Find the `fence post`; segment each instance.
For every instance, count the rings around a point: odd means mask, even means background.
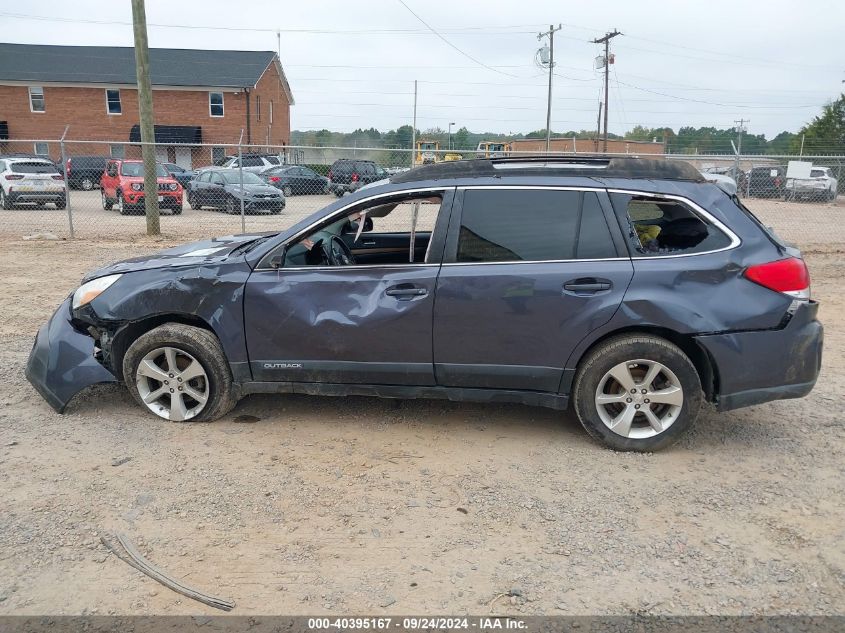
[[[70,125],[66,125],[60,141],[60,147],[62,170],[64,177],[65,185],[66,189],[65,193],[66,199],[66,206],[68,218],[69,232],[70,239],[74,239],[74,234],[73,219],[71,201],[71,188],[69,178],[67,171],[67,159],[66,157],[64,141]]]
[[[238,157],[240,188],[240,208],[242,233],[246,233],[245,224],[244,199],[243,165],[242,150],[243,129],[242,128],[238,144]]]

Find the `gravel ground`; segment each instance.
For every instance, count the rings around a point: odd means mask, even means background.
[[[223,420],[213,424],[173,424],[146,415],[120,387],[96,386],[78,397],[63,416],[55,414],[24,379],[23,368],[35,331],[87,270],[101,263],[161,249],[177,238],[100,241],[1,241],[0,274],[7,292],[0,318],[0,614],[201,614],[215,611],[171,592],[109,554],[98,541],[102,532],[124,531],[151,560],[180,579],[237,602],[235,614],[409,613],[590,614],[842,614],[845,610],[844,488],[845,302],[842,295],[845,261],[837,249],[813,250],[807,254],[826,332],[824,367],[818,386],[808,398],[763,405],[727,414],[704,411],[696,428],[675,447],[657,454],[618,454],[592,444],[572,414],[521,406],[294,396],[249,396]]]

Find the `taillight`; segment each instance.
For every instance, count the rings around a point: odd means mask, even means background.
[[[5,176],[6,181],[7,180],[20,180],[24,178],[24,176],[22,175],[13,174],[9,174]]]
[[[776,177],[774,181],[775,186],[778,187],[779,187],[781,183],[781,179],[778,177]]]
[[[69,177],[71,173],[71,160],[69,157],[66,161],[66,172]]]
[[[798,299],[810,300],[810,277],[804,261],[798,258],[788,258],[762,264],[751,266],[745,270],[744,274],[746,278],[762,286]]]
[[[282,179],[280,177],[276,176],[270,176],[269,179],[270,182],[278,182]]]
[[[332,172],[333,171],[329,170],[327,176],[330,181],[332,181],[333,177]]]
[[[359,180],[359,174],[357,173],[352,173],[351,177],[351,181],[354,182],[360,181]]]

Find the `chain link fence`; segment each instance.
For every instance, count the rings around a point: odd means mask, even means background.
[[[240,145],[229,142],[194,145],[155,144],[160,178],[156,194],[161,208],[161,231],[166,237],[188,240],[235,233],[282,230],[346,193],[419,164],[489,156],[489,151],[296,146]],[[44,235],[62,238],[128,240],[145,233],[143,175],[140,143],[47,139],[5,140],[0,147],[0,235],[9,238]],[[782,237],[806,249],[835,250],[845,246],[844,208],[837,196],[843,185],[844,156],[797,156],[669,155],[664,158],[687,161],[712,179],[733,184],[740,198],[764,223],[773,227]],[[811,165],[809,178],[787,179],[787,163],[798,159]],[[507,152],[511,156],[532,154]]]

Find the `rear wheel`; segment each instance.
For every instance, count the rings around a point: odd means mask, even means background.
[[[285,185],[282,189],[283,194],[285,197],[289,197],[293,195],[293,191],[291,186],[289,185]]]
[[[194,196],[189,194],[188,199],[188,203],[191,209],[198,210],[202,209],[202,205],[198,204]]]
[[[228,197],[226,201],[226,212],[233,215],[236,214],[235,203],[234,199],[232,197]]]
[[[82,190],[89,191],[94,188],[94,180],[91,178],[85,177],[80,180],[80,186]]]
[[[63,197],[56,201],[55,205],[57,210],[64,210],[66,207],[66,199],[67,198]]]
[[[124,379],[131,394],[142,406],[159,417],[173,421],[211,421],[224,415],[233,408],[237,401],[229,367],[220,343],[213,333],[197,327],[170,323],[156,328],[138,338],[129,348],[124,357],[122,366]]]
[[[700,379],[693,364],[680,348],[665,339],[648,335],[623,335],[609,339],[590,352],[580,365],[573,388],[574,406],[579,419],[589,434],[614,450],[625,451],[654,451],[672,444],[694,423],[699,411],[702,397]]]

